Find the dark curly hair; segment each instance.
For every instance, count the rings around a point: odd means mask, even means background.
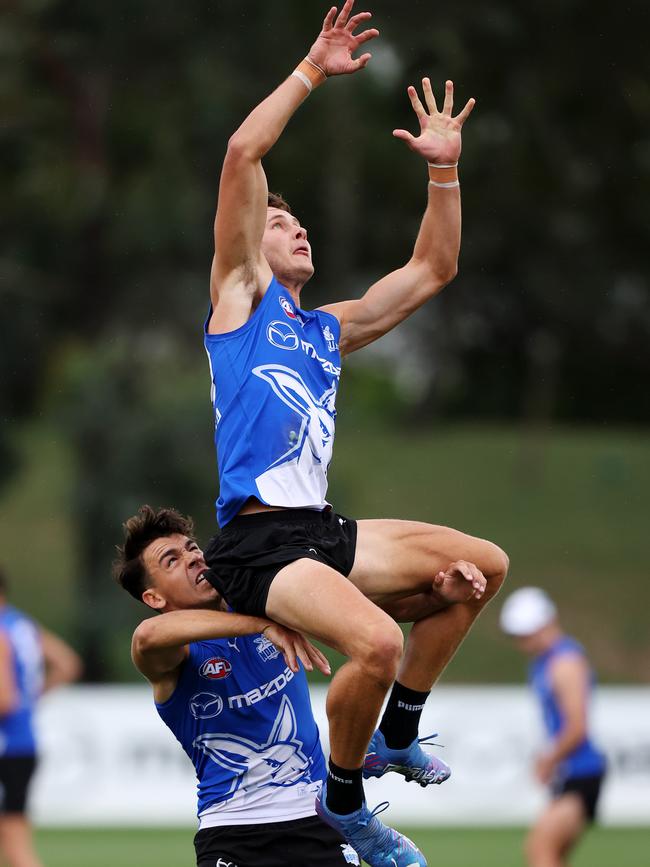
[[[142,601],[142,594],[149,585],[149,577],[143,561],[142,554],[149,544],[159,538],[179,534],[194,538],[194,527],[192,519],[181,514],[177,510],[170,508],[153,509],[150,505],[143,505],[136,514],[129,518],[123,525],[125,536],[124,544],[117,547],[117,557],[113,565],[113,573],[115,580],[137,600]]]

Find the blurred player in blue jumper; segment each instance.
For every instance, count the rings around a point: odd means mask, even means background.
[[[589,706],[595,678],[581,645],[562,631],[554,604],[544,591],[535,587],[525,587],[514,592],[505,601],[500,616],[501,629],[513,638],[521,651],[533,657],[529,669],[529,682],[541,706],[548,743],[535,762],[535,775],[539,782],[550,786],[552,799],[529,833],[526,843],[526,855],[529,867],[566,867],[570,853],[589,823],[594,820],[605,767],[604,756],[593,743],[589,731]]]
[[[211,305],[204,338],[210,365],[219,474],[218,522],[222,530],[205,549],[210,581],[237,612],[270,618],[323,641],[349,658],[333,678],[327,701],[331,752],[329,774],[317,807],[319,814],[341,832],[371,867],[409,867],[426,863],[420,852],[367,809],[362,778],[396,772],[423,785],[441,783],[450,770],[420,747],[418,724],[427,695],[486,603],[498,590],[507,572],[508,558],[496,545],[440,525],[394,520],[354,520],[336,514],[327,501],[327,476],[334,442],[337,393],[343,357],[377,340],[434,297],[456,275],[462,216],[457,165],[461,150],[461,130],[475,103],[471,100],[454,116],[452,81],[446,81],[443,106],[439,109],[428,77],[422,80],[423,101],[413,86],[407,92],[419,128],[417,136],[403,129],[394,131],[422,161],[426,208],[408,261],[373,284],[359,297],[311,310],[302,307],[301,292],[315,272],[308,232],[281,197],[270,195],[262,162],[302,103],[331,77],[358,73],[371,60],[365,46],[379,35],[375,28],[359,30],[371,18],[370,12],[353,13],[354,0],[348,0],[339,8],[331,7],[309,52],[288,77],[252,111],[230,138],[223,164],[214,229],[215,247],[210,283]],[[414,622],[406,647],[396,619]],[[384,696],[390,691],[386,713],[375,731]],[[395,202],[396,214],[405,215],[405,203]],[[388,609],[399,603],[400,618]]]
[[[78,678],[81,673],[81,661],[75,652],[59,637],[44,629],[21,611],[7,603],[7,581],[0,571],[0,857],[0,862],[13,867],[42,867],[33,844],[31,827],[26,811],[29,788],[37,763],[38,752],[34,723],[34,714],[38,700],[45,691]]]

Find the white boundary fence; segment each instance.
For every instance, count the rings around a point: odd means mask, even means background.
[[[38,719],[43,759],[33,789],[32,810],[36,822],[43,825],[192,825],[195,821],[195,780],[191,764],[156,712],[147,686],[80,686],[63,689],[43,700]],[[436,740],[446,746],[439,753],[452,766],[453,776],[442,786],[423,789],[394,775],[366,783],[366,794],[371,807],[384,799],[391,802],[390,821],[410,824],[439,825],[526,824],[544,803],[545,793],[531,779],[530,765],[542,737],[536,707],[526,688],[493,686],[461,687],[436,687],[426,706],[420,733],[441,732]],[[601,817],[606,824],[650,824],[650,688],[600,687],[594,706],[594,732],[609,758],[610,772],[602,801]],[[313,688],[313,704],[322,734],[326,737],[323,688]]]

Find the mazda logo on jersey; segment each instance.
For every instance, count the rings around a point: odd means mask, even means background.
[[[277,348],[288,350],[297,350],[299,343],[298,336],[291,325],[283,321],[275,320],[268,325],[267,330],[267,338],[271,344]]]
[[[232,665],[227,659],[214,657],[204,661],[199,670],[199,674],[203,677],[211,680],[222,679],[229,676],[232,670]]]
[[[189,708],[192,715],[195,719],[210,719],[219,715],[223,709],[223,699],[218,695],[212,693],[200,692],[192,696],[189,703]]]

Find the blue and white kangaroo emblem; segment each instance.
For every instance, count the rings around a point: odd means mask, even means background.
[[[265,364],[252,369],[254,374],[267,382],[278,397],[300,417],[300,427],[286,452],[276,459],[255,481],[264,500],[272,502],[283,496],[285,490],[300,488],[303,479],[314,477],[314,470],[321,464],[326,472],[331,459],[335,428],[335,415],[336,382],[319,397],[315,397],[299,375],[292,369],[280,364]]]
[[[227,733],[206,733],[195,738],[193,745],[201,750],[219,765],[235,774],[226,798],[232,797],[238,790],[245,791],[252,788],[293,786],[303,781],[311,782],[310,768],[311,761],[302,750],[304,744],[296,738],[297,729],[295,713],[290,701],[284,696],[267,740],[261,744],[248,739]]]

